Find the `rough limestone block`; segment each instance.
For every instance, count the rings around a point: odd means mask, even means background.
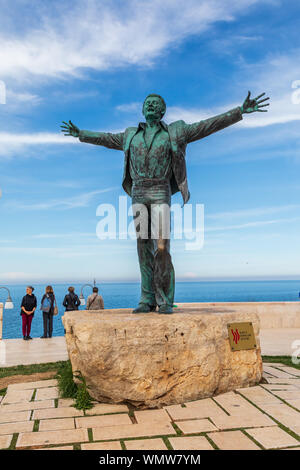
[[[176,309],[176,314],[164,315],[153,313],[132,315],[131,309],[117,309],[91,313],[87,311],[66,312],[63,318],[66,334],[67,348],[74,372],[79,370],[86,380],[91,396],[100,402],[119,403],[126,402],[142,408],[160,407],[208,397],[238,388],[248,387],[260,382],[262,375],[262,364],[259,341],[259,319],[255,313],[220,312],[215,311],[208,314],[196,308]],[[229,344],[227,324],[233,322],[253,322],[257,349],[232,352]]]

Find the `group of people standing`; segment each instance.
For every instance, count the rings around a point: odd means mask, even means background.
[[[53,316],[59,313],[54,292],[52,286],[47,286],[44,294],[41,300],[41,309],[43,316],[43,334],[40,338],[51,338],[53,330]],[[37,305],[37,299],[33,292],[35,287],[27,286],[26,291],[26,295],[23,297],[21,305],[22,328],[23,340],[30,340],[33,338],[30,335],[32,322]],[[66,311],[71,311],[78,310],[80,305],[80,301],[75,291],[74,287],[68,287],[68,294],[64,297],[63,305]],[[89,310],[99,310],[104,309],[104,304],[102,296],[98,292],[98,287],[93,287],[93,294],[88,297],[86,309]]]

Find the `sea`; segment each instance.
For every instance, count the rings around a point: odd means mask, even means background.
[[[224,281],[190,282],[176,282],[174,303],[178,302],[251,302],[284,301],[299,301],[300,280],[274,280],[270,281]],[[105,308],[134,308],[138,305],[140,290],[140,283],[136,282],[128,283],[97,283],[99,293],[103,296]],[[14,309],[3,311],[3,339],[22,338],[20,306],[23,297],[26,293],[26,285],[8,285],[14,304]],[[54,317],[53,328],[53,336],[63,336],[64,330],[61,319],[64,313],[63,300],[69,285],[65,284],[52,284],[59,309],[59,314]],[[33,319],[31,333],[31,337],[40,337],[43,333],[43,323],[40,305],[41,299],[45,291],[45,285],[35,285],[35,294],[38,301],[38,306]],[[0,301],[4,303],[6,299],[6,294],[5,290],[0,290]],[[91,292],[91,287],[84,287],[85,300]],[[80,295],[82,285],[74,284],[76,294]]]

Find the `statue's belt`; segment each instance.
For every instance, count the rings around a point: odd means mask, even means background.
[[[136,187],[143,186],[143,187],[160,186],[168,187],[170,185],[170,181],[169,178],[135,178],[133,181],[133,186]]]

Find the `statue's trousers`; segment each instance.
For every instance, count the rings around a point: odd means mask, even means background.
[[[144,179],[133,184],[132,193],[132,199],[133,211],[137,240],[137,247],[141,276],[141,294],[140,303],[144,303],[152,306],[156,305],[160,306],[164,304],[172,307],[174,302],[175,280],[175,274],[170,253],[170,215],[171,195],[170,182],[167,180]]]

